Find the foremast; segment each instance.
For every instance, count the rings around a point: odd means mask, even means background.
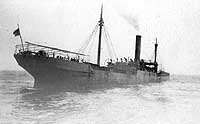
[[[103,6],[102,4],[101,9],[100,20],[98,21],[99,25],[98,23],[99,27],[99,37],[98,48],[97,61],[97,65],[101,66],[100,65],[101,48],[101,42],[102,32],[102,28],[104,24],[103,17],[102,18],[103,10]]]

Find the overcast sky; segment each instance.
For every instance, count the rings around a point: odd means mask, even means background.
[[[165,69],[171,73],[182,74],[200,74],[200,0],[119,0],[108,0],[103,2],[104,8],[104,20],[117,53],[118,57],[134,57],[135,35],[139,34],[142,35],[142,50],[141,57],[147,60],[152,59],[155,39],[157,36],[159,45],[158,58],[159,63],[161,63]],[[15,45],[20,43],[19,37],[15,37],[11,34],[17,27],[16,23],[19,23],[22,36],[24,40],[45,45],[47,45],[64,49],[74,51],[81,47],[82,42],[86,40],[93,30],[99,19],[100,11],[102,0],[0,0],[0,70],[7,69],[23,69],[18,66],[13,56]],[[107,49],[103,44],[102,49]],[[104,53],[101,58],[106,58]]]

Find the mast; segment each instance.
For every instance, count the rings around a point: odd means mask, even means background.
[[[157,60],[157,46],[158,48],[157,37],[156,40],[155,47],[155,51],[154,64],[154,72],[158,73],[157,72],[157,65],[158,67]]]
[[[101,66],[100,65],[100,61],[101,49],[101,38],[102,32],[102,28],[104,24],[103,17],[102,18],[103,10],[103,5],[102,3],[101,10],[100,19],[98,23],[99,23],[99,37],[98,50],[97,61],[97,65]]]
[[[157,50],[158,44],[157,43],[157,39],[156,37],[155,49],[155,54],[154,63],[158,63],[156,62],[157,60]]]

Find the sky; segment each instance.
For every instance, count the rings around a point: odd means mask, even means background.
[[[101,5],[103,2],[103,16],[105,24],[110,36],[118,58],[129,57],[134,58],[135,38],[136,35],[142,35],[142,39],[141,58],[147,60],[152,59],[155,40],[157,36],[159,46],[158,47],[158,61],[165,70],[173,74],[200,74],[200,20],[200,0],[103,0],[40,0],[0,0],[0,70],[23,70],[17,63],[14,58],[13,55],[15,51],[15,45],[20,43],[19,37],[14,37],[12,33],[17,27],[18,22],[19,24],[23,40],[31,42],[60,48],[72,51],[77,51],[89,36],[97,23],[99,19]],[[107,58],[106,50],[106,46],[102,44],[102,50],[105,50],[105,55],[102,51],[102,62]],[[92,52],[95,56],[98,48],[94,48]],[[94,46],[98,46],[95,43]]]

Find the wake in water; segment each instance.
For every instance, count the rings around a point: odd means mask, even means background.
[[[33,79],[22,72],[0,72],[0,123],[17,124],[25,123],[40,124],[54,123],[59,124],[103,124],[131,124],[135,123],[150,124],[189,124],[198,124],[200,120],[198,116],[200,113],[200,77],[196,76],[172,76],[170,80],[162,83],[154,83],[131,85],[124,87],[111,87],[99,89],[88,89],[86,90],[82,88],[71,91],[66,89],[59,88],[51,89],[42,89],[32,88],[33,84]]]

